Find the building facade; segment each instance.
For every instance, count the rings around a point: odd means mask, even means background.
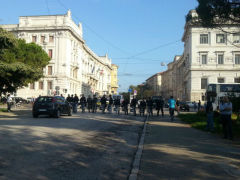
[[[168,70],[163,73],[163,89],[167,88],[166,93],[172,94],[176,98],[187,101],[199,101],[197,100],[205,101],[205,93],[208,84],[213,83],[240,83],[240,28],[233,24],[228,24],[223,27],[223,31],[219,29],[212,29],[204,28],[195,23],[188,21],[186,23],[182,40],[184,43],[184,50],[183,55],[176,58],[168,66]],[[196,10],[189,11],[192,17],[197,17]],[[172,75],[172,80],[168,78]],[[230,32],[232,33],[225,33]]]
[[[162,85],[162,73],[157,73],[155,74],[146,80],[146,84],[153,90],[153,95],[156,96],[161,96],[162,94],[161,95],[162,87],[161,89]]]
[[[112,66],[111,77],[111,94],[117,94],[118,86],[119,88],[118,83],[118,75],[117,77],[118,70],[118,66],[114,64],[112,64],[111,68]]]
[[[40,95],[47,95],[62,94],[65,96],[68,94],[83,94],[88,95],[97,94],[101,95],[111,93],[111,60],[107,55],[103,56],[98,56],[88,47],[83,39],[82,25],[79,23],[77,26],[71,18],[71,13],[69,10],[67,14],[59,15],[35,16],[25,16],[19,17],[19,24],[9,25],[1,25],[2,28],[14,33],[19,38],[25,39],[27,43],[34,42],[40,45],[48,54],[51,59],[50,63],[44,69],[44,78],[40,79],[39,81],[29,85],[29,87],[17,90],[16,95],[22,97],[37,97]]]
[[[213,83],[239,83],[240,77],[240,30],[239,26],[232,24],[225,25],[223,28],[223,31],[219,29],[209,29],[200,27],[196,24],[190,21],[186,23],[182,40],[184,43],[184,51],[183,56],[185,68],[184,75],[184,83],[186,87],[186,95],[185,99],[192,101],[205,100],[205,95],[206,89],[208,84]],[[193,18],[198,16],[195,10],[189,12]],[[229,31],[232,33],[224,33]],[[232,34],[237,33],[239,34]]]

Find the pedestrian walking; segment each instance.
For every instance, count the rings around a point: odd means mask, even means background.
[[[207,122],[206,130],[209,131],[213,131],[214,129],[213,113],[213,105],[211,100],[210,99],[210,98],[207,99],[206,108]]]
[[[132,109],[134,117],[135,115],[136,117],[136,110],[137,100],[134,95],[133,98],[131,101],[130,105]]]
[[[66,99],[70,104],[71,102],[71,98],[69,93]]]
[[[80,99],[80,104],[82,109],[82,113],[86,112],[85,111],[86,101],[86,99],[83,93],[82,96]]]
[[[79,99],[76,93],[73,99],[73,113],[77,113],[77,109],[79,101]]]
[[[92,113],[96,113],[97,111],[97,107],[98,97],[97,99],[96,95],[94,95],[92,101]]]
[[[201,107],[201,101],[199,99],[198,106],[198,111],[200,111]]]
[[[146,107],[146,102],[143,98],[143,100],[141,100],[139,106],[139,110],[140,116],[144,116]]]
[[[111,115],[112,112],[113,100],[113,99],[111,95],[109,95],[108,102],[109,100],[108,107],[108,111]]]
[[[174,119],[174,112],[176,104],[176,102],[173,97],[172,95],[168,101],[169,105],[169,112],[171,121],[175,120]]]
[[[124,99],[122,103],[123,110],[125,115],[128,115],[128,110],[129,100],[128,99]]]
[[[147,104],[147,108],[148,114],[149,116],[153,116],[153,101],[151,97],[149,97],[146,103]]]
[[[229,100],[227,96],[226,95],[223,99],[223,100],[220,104],[219,110],[220,110],[222,124],[224,136],[224,138],[229,138],[227,139],[233,140],[232,125],[231,114],[232,116],[232,104]]]
[[[120,97],[118,96],[117,95],[117,99],[114,100],[114,104],[116,112],[116,114],[118,114],[119,116],[120,112],[120,105],[121,105],[120,101]]]
[[[157,116],[159,116],[159,112],[160,110],[163,118],[164,115],[163,107],[164,105],[164,101],[162,97],[159,97],[161,98],[156,100],[156,104]]]
[[[7,97],[7,108],[9,113],[11,110],[11,108],[13,104],[13,100],[10,94],[8,94]]]
[[[105,113],[105,108],[106,110],[107,101],[106,103],[107,100],[105,95],[103,95],[100,101],[101,103],[102,113]]]
[[[92,99],[90,95],[89,95],[87,99],[87,107],[89,114],[91,112],[92,108],[93,99]]]

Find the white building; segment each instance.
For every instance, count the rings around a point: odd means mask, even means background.
[[[109,93],[111,89],[111,59],[109,59],[107,55],[101,57],[95,54],[85,43],[83,39],[82,24],[76,25],[71,17],[71,12],[69,11],[64,15],[31,16],[25,16],[19,17],[19,24],[9,25],[1,25],[2,28],[12,32],[19,38],[25,39],[27,43],[34,42],[42,46],[42,47],[48,54],[51,58],[49,65],[44,70],[44,75],[45,77],[23,89],[19,89],[17,92],[17,96],[24,97],[38,97],[39,95],[62,94],[66,96],[68,94],[83,94],[88,95],[96,93],[100,95]]]
[[[225,33],[219,29],[211,29],[200,27],[198,23],[186,22],[186,23],[182,40],[184,43],[184,51],[182,56],[176,56],[173,62],[168,64],[168,70],[162,73],[162,82],[163,96],[167,97],[171,95],[181,100],[192,101],[205,100],[205,94],[207,85],[211,83],[240,83],[240,30],[239,26],[232,24],[224,25],[223,30],[232,33]],[[193,10],[189,12],[193,17],[197,17],[197,11]]]
[[[223,27],[223,30],[229,32],[238,32],[238,34],[225,33],[219,29],[209,29],[201,27],[197,24],[193,23],[190,21],[186,23],[182,40],[184,43],[184,50],[183,57],[185,69],[184,72],[184,83],[186,90],[186,100],[195,101],[201,100],[204,101],[206,89],[207,85],[211,83],[240,83],[240,30],[239,26],[232,24],[227,25]],[[188,13],[191,13],[192,17],[196,17],[197,15],[196,11],[194,9]]]
[[[159,72],[161,73],[157,73],[150,77],[146,80],[146,84],[153,90],[153,95],[156,96],[161,96],[161,90],[162,92],[161,87],[161,82],[162,84],[161,74],[163,73]]]

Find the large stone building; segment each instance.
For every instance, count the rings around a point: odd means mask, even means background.
[[[25,39],[27,43],[34,42],[40,45],[48,54],[51,58],[49,65],[44,70],[44,75],[45,77],[23,89],[19,89],[17,92],[17,96],[25,97],[36,97],[40,95],[45,95],[62,94],[66,96],[68,94],[83,94],[87,95],[96,94],[102,95],[103,94],[107,94],[111,92],[111,70],[112,72],[111,61],[107,55],[103,56],[98,56],[88,47],[83,39],[82,24],[76,25],[71,17],[71,13],[69,10],[67,14],[61,15],[31,16],[25,16],[19,17],[19,24],[9,25],[1,25],[2,28],[12,32],[19,38]]]
[[[153,91],[153,95],[156,96],[161,96],[161,90],[162,92],[161,85],[162,81],[161,76],[162,73],[157,73],[147,79],[146,82],[146,83]]]
[[[182,40],[184,43],[184,51],[182,56],[176,59],[171,63],[169,64],[167,72],[163,73],[166,77],[161,78],[164,80],[162,86],[167,86],[166,83],[170,86],[168,92],[176,98],[191,101],[205,100],[205,94],[207,85],[211,83],[240,83],[240,29],[238,25],[230,24],[223,26],[223,30],[203,28],[196,23],[192,23],[192,21],[188,21],[185,26]],[[189,12],[192,17],[197,17],[197,11],[193,10]],[[172,76],[172,80],[167,79]],[[230,32],[232,33],[225,33],[224,31]]]
[[[118,66],[114,64],[112,64],[111,68],[112,66],[111,77],[111,93],[113,94],[117,94],[118,86],[119,88],[118,83],[118,78],[117,74],[118,70]]]

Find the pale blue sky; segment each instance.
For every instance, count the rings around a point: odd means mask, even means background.
[[[18,24],[18,16],[65,14],[68,8],[72,11],[73,20],[77,23],[82,21],[83,27],[83,37],[87,44],[96,54],[101,55],[108,54],[114,64],[119,65],[119,91],[127,91],[129,85],[136,85],[144,82],[147,78],[156,73],[167,69],[162,67],[161,62],[168,63],[172,61],[175,55],[181,55],[183,51],[183,44],[181,40],[183,34],[185,21],[185,16],[190,9],[194,9],[197,5],[197,0],[6,0],[0,0],[0,24]]]

